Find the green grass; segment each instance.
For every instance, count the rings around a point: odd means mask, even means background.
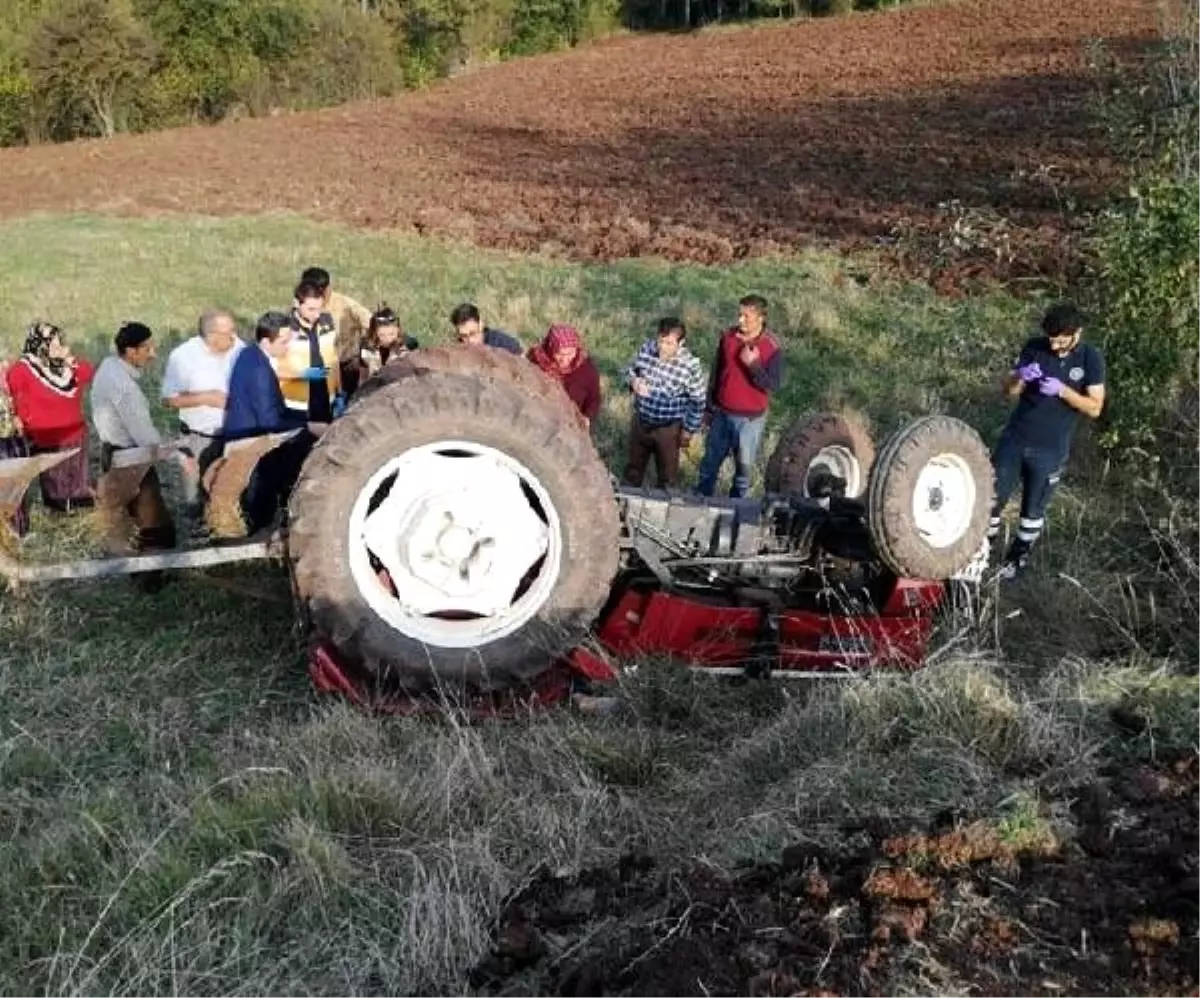
[[[278,602],[252,600],[214,587],[205,575],[180,576],[159,597],[142,597],[123,580],[6,592],[0,605],[0,991],[7,993],[462,993],[503,898],[540,868],[569,871],[641,848],[670,863],[700,856],[720,865],[771,857],[794,840],[845,849],[840,823],[874,815],[924,820],[947,809],[996,820],[1014,838],[1063,812],[1061,802],[1110,758],[1145,757],[1195,743],[1196,683],[1142,646],[1170,627],[1139,628],[1125,584],[1079,555],[1084,597],[1042,568],[1024,593],[991,610],[992,632],[978,645],[942,651],[924,673],[806,689],[780,684],[737,687],[647,665],[622,681],[631,709],[612,719],[585,719],[565,709],[518,721],[465,727],[453,720],[380,719],[311,697],[284,576],[268,567],[224,571]],[[994,381],[1038,307],[1003,296],[945,303],[921,287],[858,282],[866,268],[815,255],[714,270],[644,262],[583,266],[323,227],[287,218],[209,222],[42,218],[0,224],[10,353],[34,314],[59,322],[86,354],[99,358],[120,319],[139,317],[170,340],[187,335],[202,307],[226,303],[245,319],[284,304],[303,265],[328,265],[338,286],[369,304],[386,297],[425,344],[446,338],[449,307],[468,298],[528,343],[553,319],[577,323],[610,381],[660,314],[682,313],[705,357],[744,292],[764,293],[788,348],[788,386],[772,417],[775,430],[797,411],[840,399],[862,407],[884,431],[910,414],[939,410],[969,417],[990,439],[1004,418]],[[1066,490],[1051,550],[1059,559],[1088,545],[1066,527],[1100,498],[1078,485]],[[614,467],[620,460],[626,402],[611,394],[599,446]],[[48,549],[87,545],[86,519],[60,525],[38,516]],[[1117,703],[1148,719],[1141,735],[1122,735],[1109,715]],[[1115,664],[1083,661],[1100,648]]]

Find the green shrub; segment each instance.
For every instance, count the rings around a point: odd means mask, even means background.
[[[28,77],[22,73],[0,74],[0,146],[16,145],[26,142],[29,136],[29,125],[32,112],[32,95]]]
[[[1133,178],[1127,199],[1099,219],[1091,278],[1087,291],[1107,354],[1110,397],[1103,423],[1102,443],[1116,457],[1127,456],[1153,476],[1172,441],[1164,432],[1177,422],[1182,400],[1195,397],[1197,382],[1197,328],[1200,323],[1200,188],[1197,177],[1198,58],[1195,3],[1164,1],[1161,14],[1162,39],[1151,51],[1143,74],[1100,49],[1093,60],[1109,78],[1098,108],[1119,157],[1128,164]],[[1183,449],[1195,455],[1197,431],[1193,422]]]
[[[529,55],[560,48],[571,43],[574,26],[573,17],[576,5],[559,3],[554,0],[516,0],[513,12],[511,36],[504,53],[511,56]]]
[[[1098,316],[1109,369],[1108,385],[1111,398],[1102,442],[1110,449],[1158,458],[1158,443],[1168,415],[1173,412],[1181,393],[1196,385],[1197,328],[1200,323],[1199,275],[1197,250],[1200,190],[1195,179],[1183,180],[1161,175],[1148,178],[1130,191],[1129,202],[1102,222],[1095,281]]]

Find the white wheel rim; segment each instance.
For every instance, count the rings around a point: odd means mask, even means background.
[[[862,478],[860,462],[850,449],[840,445],[830,445],[820,449],[810,462],[803,485],[803,493],[806,497],[810,496],[810,482],[815,471],[819,469],[823,469],[846,481],[845,492],[846,496],[852,498],[862,494]]]
[[[488,446],[461,440],[444,440],[411,449],[381,465],[362,488],[349,514],[350,571],[360,594],[371,608],[395,630],[428,646],[469,649],[494,642],[520,629],[546,604],[558,580],[563,548],[560,518],[543,485],[523,464]]]
[[[970,527],[975,509],[976,491],[974,477],[968,464],[956,454],[941,453],[930,459],[922,468],[918,476],[912,499],[914,525],[924,542],[935,548],[947,548],[961,540]]]

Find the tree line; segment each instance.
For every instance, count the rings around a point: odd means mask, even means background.
[[[18,145],[218,121],[231,116],[268,114],[274,109],[304,109],[385,96],[452,74],[468,65],[570,47],[624,28],[635,30],[689,29],[720,21],[832,14],[890,5],[901,0],[0,0],[0,145]]]

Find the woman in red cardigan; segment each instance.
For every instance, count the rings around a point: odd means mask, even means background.
[[[78,448],[75,454],[40,476],[43,503],[50,509],[62,512],[93,505],[94,499],[88,471],[88,430],[83,408],[83,394],[93,375],[93,368],[87,361],[73,357],[59,328],[49,323],[35,322],[28,330],[24,350],[19,362],[10,367],[7,374],[7,387],[31,453],[36,454]]]
[[[562,386],[590,426],[599,413],[602,399],[599,372],[584,348],[580,334],[571,326],[556,324],[551,326],[542,342],[529,350],[528,358],[546,373],[560,382]]]

